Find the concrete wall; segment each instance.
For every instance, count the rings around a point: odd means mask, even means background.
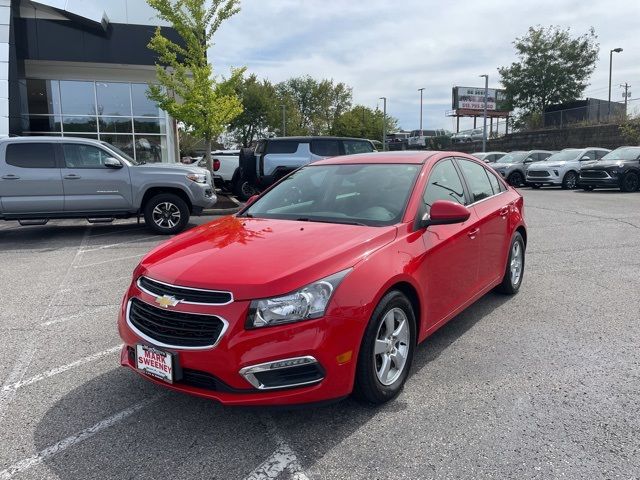
[[[629,144],[620,132],[619,125],[598,125],[581,127],[513,133],[497,139],[487,141],[487,151],[505,151],[538,149],[547,150],[560,150],[564,148],[601,147],[612,149]],[[465,144],[454,144],[450,149],[469,153],[481,151],[482,147],[481,141]]]
[[[9,77],[9,63],[10,41],[11,9],[11,0],[0,0],[0,136],[5,136],[9,134],[9,89],[8,85]]]

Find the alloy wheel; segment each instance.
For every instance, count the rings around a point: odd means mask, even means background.
[[[178,206],[170,202],[162,202],[155,206],[152,212],[152,216],[154,223],[159,227],[172,229],[180,222],[181,216]]]
[[[511,281],[514,286],[518,285],[521,279],[523,266],[523,251],[521,243],[519,241],[515,241],[513,244],[511,253],[510,270]]]
[[[639,178],[636,174],[630,173],[625,176],[623,181],[624,187],[624,191],[627,192],[634,192],[638,190],[639,186]]]
[[[576,187],[577,183],[577,177],[575,173],[571,172],[568,172],[565,179],[565,184],[568,190],[569,189],[573,189]]]
[[[511,184],[516,187],[520,187],[523,183],[523,179],[522,175],[518,172],[516,172],[511,175],[510,180],[511,180]]]
[[[404,311],[399,308],[393,308],[383,316],[377,330],[374,352],[374,364],[377,377],[381,384],[388,386],[394,383],[402,374],[405,368],[409,350],[410,333],[408,319]]]

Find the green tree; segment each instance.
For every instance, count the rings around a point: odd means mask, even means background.
[[[347,136],[365,138],[382,141],[383,123],[384,113],[378,109],[375,110],[365,106],[358,105],[341,114],[336,120],[331,130],[331,134],[338,136]],[[386,132],[392,132],[398,129],[398,120],[388,115],[386,116]]]
[[[207,50],[212,45],[213,37],[224,21],[239,12],[239,0],[147,0],[150,6],[155,9],[159,18],[168,22],[175,29],[182,41],[180,45],[163,36],[159,26],[149,44],[149,48],[157,53],[156,72],[158,84],[149,86],[148,96],[170,115],[185,125],[185,129],[193,136],[204,139],[206,146],[206,158],[208,167],[211,171],[211,141],[221,135],[232,120],[242,112],[242,105],[234,89],[242,78],[244,69],[235,69],[228,79],[219,79],[213,75],[213,67],[207,60]]]
[[[547,28],[541,27],[530,27],[526,35],[517,39],[513,42],[518,60],[507,67],[502,67],[498,69],[503,84],[514,107],[520,109],[523,118],[528,118],[534,114],[541,114],[548,105],[576,100],[581,97],[588,84],[588,80],[594,69],[598,58],[599,48],[593,27],[586,34],[576,37],[571,37],[570,30],[552,26]]]
[[[258,80],[256,75],[252,74],[237,85],[236,93],[242,101],[243,112],[232,121],[229,127],[236,141],[246,148],[257,138],[264,136],[269,132],[279,130],[281,112],[279,99],[275,87],[267,80]]]

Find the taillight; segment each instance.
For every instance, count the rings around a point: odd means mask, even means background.
[[[213,160],[213,169],[214,171],[218,171],[220,167],[220,160],[216,158],[214,159]]]

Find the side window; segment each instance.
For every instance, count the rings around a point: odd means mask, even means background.
[[[461,180],[455,167],[451,159],[447,159],[439,162],[431,170],[427,186],[423,195],[423,201],[425,209],[424,213],[428,213],[433,203],[438,200],[447,200],[456,202],[465,205],[464,189]]]
[[[589,150],[588,152],[587,150],[581,158],[587,156],[585,157],[589,157],[589,160],[596,160],[597,158],[597,152],[593,150]]]
[[[6,146],[6,164],[22,168],[56,168],[54,145],[50,143],[13,143]]]
[[[546,159],[552,154],[550,153],[545,152],[542,152],[538,153],[538,160],[541,161]]]
[[[299,142],[295,141],[287,140],[271,140],[267,142],[266,153],[269,154],[292,154],[297,151]]]
[[[105,168],[104,163],[105,159],[111,156],[106,152],[99,148],[91,145],[81,144],[64,144],[63,149],[66,167],[68,168],[97,169]]]
[[[345,154],[350,155],[348,154],[368,153],[373,151],[373,148],[370,142],[366,141],[348,140],[343,141]]]
[[[255,154],[259,155],[265,153],[266,147],[266,141],[264,140],[260,140],[257,144],[255,150]]]
[[[340,144],[338,140],[312,140],[310,148],[311,152],[316,155],[325,157],[336,156],[340,155]]]
[[[596,156],[597,161],[598,160],[600,159],[608,153],[610,152],[608,152],[603,150],[599,150],[595,152]]]
[[[471,161],[463,159],[458,159],[462,171],[471,192],[472,202],[476,202],[494,195],[494,192],[488,176],[487,171],[483,166]]]

